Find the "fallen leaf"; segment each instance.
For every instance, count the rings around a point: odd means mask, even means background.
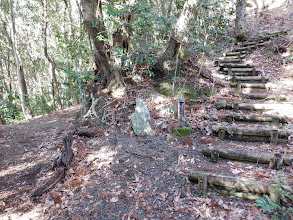
[[[260,213],[257,207],[253,206],[252,206],[251,210],[251,214],[255,217],[259,215]]]
[[[96,218],[97,218],[97,217],[99,214],[98,210],[97,212],[95,212],[93,217]]]
[[[239,174],[241,171],[237,169],[232,169],[231,173],[232,172],[234,174]]]
[[[115,197],[111,198],[112,199],[109,201],[114,203],[118,201],[119,200],[118,197]]]
[[[176,147],[175,147],[171,150],[175,150],[173,151],[178,150],[182,150],[186,148],[186,146],[178,146]]]

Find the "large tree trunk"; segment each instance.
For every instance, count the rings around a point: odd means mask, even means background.
[[[81,5],[83,17],[83,22],[93,42],[95,53],[95,62],[101,74],[101,82],[102,86],[109,89],[113,89],[123,87],[119,71],[115,68],[115,64],[111,58],[107,55],[106,50],[106,44],[103,40],[99,40],[99,38],[107,38],[107,34],[105,26],[103,21],[102,6],[102,1],[81,0]]]
[[[159,59],[157,63],[154,67],[155,76],[158,77],[162,77],[166,75],[167,73],[166,69],[164,67],[164,63],[168,60],[174,59],[176,57],[180,47],[183,49],[187,46],[189,39],[192,26],[191,24],[196,20],[198,12],[198,5],[203,1],[201,0],[187,0],[184,4],[183,8],[179,17],[173,29],[173,34],[171,35],[168,43],[163,54]]]
[[[13,10],[13,0],[10,0],[9,3],[10,24],[11,25],[12,43],[14,55],[16,63],[18,80],[19,89],[21,102],[22,104],[22,109],[25,119],[27,119],[32,118],[32,114],[29,103],[28,96],[27,87],[23,70],[23,68],[18,52],[16,37],[15,22],[14,23]]]
[[[235,36],[238,41],[245,41],[246,37],[246,0],[237,0],[236,3],[236,12],[235,29]]]
[[[62,104],[61,99],[59,93],[59,84],[57,80],[56,73],[56,65],[54,61],[51,57],[48,52],[47,37],[48,22],[47,13],[47,0],[44,0],[44,30],[43,34],[44,40],[44,54],[46,58],[50,64],[50,69],[52,81],[52,90],[53,102],[55,106],[55,100],[56,98],[58,108],[59,110],[62,109]]]

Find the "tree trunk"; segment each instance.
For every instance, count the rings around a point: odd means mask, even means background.
[[[165,4],[165,0],[160,0],[160,4],[162,16],[166,17],[166,13]]]
[[[101,77],[101,83],[103,87],[107,87],[109,89],[115,89],[123,86],[121,79],[120,73],[115,67],[114,63],[106,53],[106,43],[101,38],[107,38],[107,34],[105,26],[103,21],[102,6],[102,1],[81,0],[81,5],[83,17],[83,22],[93,42],[95,53],[95,62],[101,74],[100,79]]]
[[[246,0],[237,0],[236,3],[236,12],[235,29],[235,35],[237,40],[242,42],[246,40]]]
[[[47,0],[44,0],[44,31],[43,35],[44,39],[44,54],[46,58],[50,64],[50,69],[52,80],[52,88],[53,102],[55,106],[55,97],[56,97],[58,109],[62,109],[62,104],[61,99],[59,93],[59,86],[56,75],[56,65],[53,59],[52,59],[48,53],[47,36],[48,21],[47,14]]]
[[[155,66],[154,67],[153,71],[155,72],[155,76],[158,77],[162,77],[166,75],[167,73],[166,69],[164,67],[164,62],[173,59],[177,56],[180,47],[186,47],[189,39],[190,32],[191,32],[190,28],[192,28],[191,24],[197,18],[198,10],[198,5],[203,1],[201,0],[187,0],[184,5],[180,15],[176,23],[173,28],[173,33],[170,37],[169,41],[163,54],[159,59]]]
[[[32,114],[29,103],[28,96],[27,87],[23,70],[22,64],[19,56],[19,52],[17,47],[16,34],[14,19],[13,14],[13,0],[10,0],[9,3],[10,24],[11,25],[12,43],[14,55],[16,63],[18,80],[19,89],[21,102],[22,104],[22,109],[25,119],[29,119],[32,118]]]

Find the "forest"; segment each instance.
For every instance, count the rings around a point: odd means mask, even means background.
[[[0,218],[7,219],[254,219],[293,219],[293,50],[293,0],[78,0],[0,0]]]

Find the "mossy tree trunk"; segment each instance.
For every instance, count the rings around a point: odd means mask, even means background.
[[[100,77],[102,86],[109,89],[113,89],[123,87],[120,74],[117,68],[115,68],[115,63],[108,55],[106,50],[107,44],[103,39],[108,39],[107,33],[103,19],[102,8],[102,2],[100,1],[85,0],[81,0],[81,5],[83,18],[83,22],[88,32],[93,43],[95,55],[94,56],[96,65],[101,75]]]
[[[201,0],[187,0],[184,4],[183,8],[179,17],[176,23],[173,28],[173,32],[166,47],[164,52],[160,58],[159,58],[157,63],[154,67],[155,76],[157,77],[161,77],[167,75],[167,71],[164,66],[164,62],[174,59],[178,55],[179,49],[185,50],[189,39],[192,26],[192,22],[196,20],[198,12],[198,5],[203,1]]]

